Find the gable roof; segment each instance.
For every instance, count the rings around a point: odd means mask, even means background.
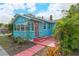
[[[35,15],[29,14],[23,14],[25,15],[16,14],[14,17],[13,21],[12,22],[13,24],[16,20],[16,18],[21,17],[23,17],[29,20],[31,20],[41,22],[46,22],[51,23],[55,23],[55,22],[44,19],[43,20],[40,16],[39,18],[34,16]]]

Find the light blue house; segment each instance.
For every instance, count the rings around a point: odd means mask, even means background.
[[[52,21],[52,15],[50,16],[50,20],[48,21],[44,19],[42,18],[44,17],[38,18],[37,18],[34,16],[30,14],[26,15],[16,15],[13,22],[13,36],[14,38],[19,37],[21,37],[28,40],[34,40],[32,39],[40,37],[51,36],[53,34],[52,31],[54,24]]]

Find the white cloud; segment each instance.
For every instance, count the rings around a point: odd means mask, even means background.
[[[35,12],[36,8],[32,8],[27,10],[30,12],[31,13]]]
[[[32,13],[36,11],[36,4],[34,3],[26,3],[28,4],[20,3],[8,3],[0,5],[0,22],[4,23],[8,23],[12,20],[10,19],[13,18],[15,8],[16,9],[27,9],[28,11],[28,12]],[[50,4],[48,8],[49,9],[45,11],[41,11],[36,14],[36,16],[43,16],[47,18],[50,16],[48,15],[53,15],[53,18],[56,19],[60,18],[62,15],[61,16],[61,11],[57,11],[60,10],[64,8],[64,9],[68,9],[71,4],[62,4],[56,3],[58,4]]]
[[[49,19],[49,16],[52,15],[53,15],[53,19],[56,20],[62,17],[63,15],[61,11],[62,10],[68,10],[71,4],[63,3],[52,3],[54,4],[50,4],[48,7],[48,10],[44,11],[41,12],[41,11],[36,14],[36,16],[45,16],[43,17]]]
[[[36,4],[34,3],[27,3],[27,6],[26,6],[29,12],[35,12],[36,10]]]
[[[43,15],[44,19],[47,19],[49,15],[49,12],[47,11],[42,11],[36,14],[37,18],[38,16],[42,17]]]
[[[36,10],[35,5],[36,4],[30,3],[32,4],[28,3],[30,4],[18,3],[6,3],[8,4],[4,4],[0,5],[0,23],[9,23],[13,17],[14,13],[14,10],[19,9],[28,9],[29,12],[34,12]]]
[[[26,4],[25,6],[24,3],[11,3],[10,5],[15,9],[25,9]]]
[[[7,4],[2,4],[4,5],[0,5],[0,23],[6,23],[10,22],[11,18],[13,18],[12,14],[13,16],[13,9],[11,5]]]
[[[5,24],[9,23],[10,23],[10,22],[13,17],[14,16],[8,15],[2,14],[4,15],[0,15],[0,23],[7,23]]]

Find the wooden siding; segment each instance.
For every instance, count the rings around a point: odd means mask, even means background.
[[[54,25],[53,23],[44,22],[46,23],[45,27],[46,26],[45,30],[43,26],[44,26],[44,23],[42,22],[37,22],[39,23],[38,30],[38,34],[40,35],[36,36],[35,32],[36,34],[35,29],[34,24],[33,25],[34,21],[30,19],[29,20],[25,18],[20,16],[21,17],[15,18],[16,20],[13,24],[13,28],[15,27],[15,24],[26,24],[27,21],[28,23],[28,32],[27,30],[25,31],[15,31],[15,29],[13,29],[13,34],[14,37],[22,37],[26,39],[29,38],[31,40],[34,38],[40,37],[49,36],[52,34],[52,30]],[[34,28],[33,27],[34,30],[32,30],[32,25]],[[50,29],[49,27],[50,24]]]

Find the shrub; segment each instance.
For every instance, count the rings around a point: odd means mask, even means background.
[[[15,43],[23,45],[21,44],[25,44],[25,42],[24,38],[18,37],[14,39]]]
[[[47,47],[47,55],[50,56],[60,56],[61,55],[59,51],[61,50],[59,50],[60,48],[58,44],[56,47]]]
[[[75,48],[75,50],[79,49],[79,12],[77,12],[75,11],[75,7],[78,8],[75,6],[78,6],[79,8],[79,4],[77,5],[76,4],[73,8],[73,5],[69,10],[68,15],[62,18],[57,22],[55,27],[54,30],[54,35],[56,38],[60,43],[61,48],[61,52],[65,54],[63,55],[70,55],[72,51],[73,52]],[[70,17],[69,18],[69,16],[70,16]]]

